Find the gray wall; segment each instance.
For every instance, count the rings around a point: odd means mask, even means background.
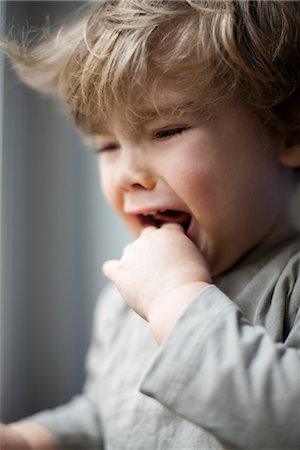
[[[81,389],[84,375],[83,368],[84,356],[89,342],[93,308],[100,289],[104,282],[101,273],[102,263],[108,258],[118,256],[129,237],[104,203],[98,183],[96,157],[84,149],[78,133],[69,122],[64,111],[48,99],[21,85],[6,63],[4,77],[4,96],[0,100],[4,104],[2,171],[2,246],[1,257],[2,267],[1,300],[1,400],[1,421],[12,421],[44,408],[54,406],[66,401]],[[51,24],[80,6],[80,2],[56,2],[50,1],[18,2],[6,2],[6,24],[24,25],[25,21],[34,26],[41,26],[49,14]]]

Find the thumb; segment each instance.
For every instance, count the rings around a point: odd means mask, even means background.
[[[117,260],[109,260],[105,262],[104,263],[102,267],[102,272],[108,279],[112,280],[114,275],[115,269],[119,261]]]

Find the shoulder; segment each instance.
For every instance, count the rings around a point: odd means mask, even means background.
[[[299,246],[293,255],[292,255],[283,269],[277,284],[279,289],[280,289],[286,293],[286,316],[290,325],[290,327],[294,325],[297,314],[299,317],[300,303],[300,241]]]
[[[295,236],[297,237],[286,245],[269,261],[269,265],[271,269],[277,268],[277,278],[274,289],[279,288],[286,294],[286,298],[289,298],[295,294],[299,297],[298,299],[300,302],[300,237]]]
[[[300,236],[297,234],[259,248],[250,254],[230,273],[222,280],[227,294],[238,305],[246,319],[253,325],[262,325],[276,341],[284,343],[295,324],[299,315],[300,303]]]
[[[277,308],[277,319],[280,315],[282,319],[281,325],[283,336],[283,341],[285,341],[287,345],[294,345],[294,341],[296,336],[295,328],[299,326],[300,318],[300,238],[297,237],[286,245],[282,249],[273,260],[270,261],[270,268],[279,271],[275,282],[275,279],[270,310]]]

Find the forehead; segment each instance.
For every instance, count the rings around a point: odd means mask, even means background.
[[[124,107],[115,107],[107,118],[98,121],[98,125],[94,128],[92,133],[87,133],[90,138],[109,135],[119,132],[128,138],[137,137],[147,131],[149,127],[158,126],[187,118],[196,120],[200,120],[206,119],[212,116],[212,112],[205,105],[202,107],[197,105],[196,109],[194,103],[188,99],[184,99],[177,93],[169,89],[165,89],[161,94],[143,96],[141,92],[137,91],[133,101]]]
[[[185,105],[180,105],[175,95],[162,95],[159,99],[154,98],[151,100],[142,96],[137,94],[134,101],[129,103],[124,106],[114,106],[110,111],[109,115],[105,116],[100,112],[99,117],[97,113],[91,118],[91,122],[94,122],[93,126],[83,130],[85,135],[90,136],[107,134],[111,133],[114,129],[118,129],[130,134],[138,134],[148,122],[161,118],[167,120],[171,120],[182,115],[185,109]]]

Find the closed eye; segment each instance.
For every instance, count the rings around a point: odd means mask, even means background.
[[[101,153],[113,151],[118,149],[119,147],[119,145],[114,143],[110,143],[99,147],[97,150],[97,153]]]
[[[182,127],[175,127],[162,129],[156,132],[153,137],[155,139],[165,139],[170,138],[177,135],[181,134],[191,128],[189,127],[184,127],[180,126]]]

